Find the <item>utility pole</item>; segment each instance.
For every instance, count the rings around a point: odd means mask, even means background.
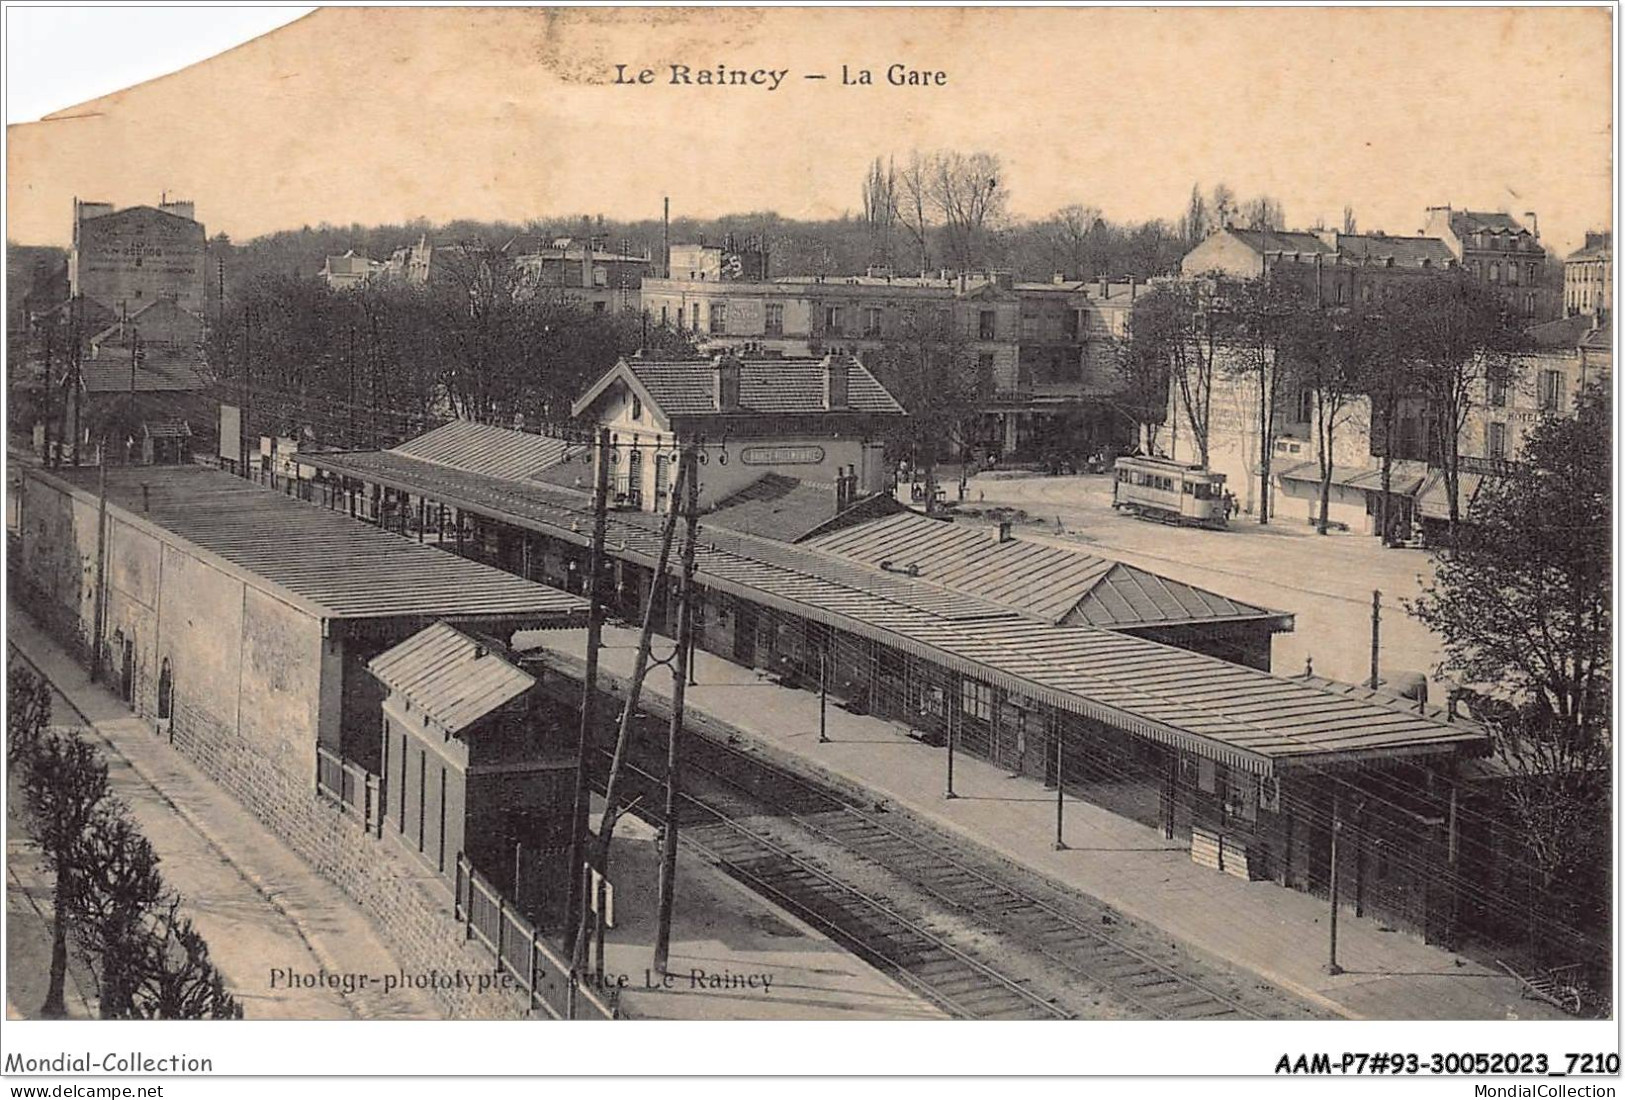
[[[950,691],[947,701],[947,763],[945,799],[951,800],[957,798],[954,788],[955,732],[955,716],[958,708],[956,697]]]
[[[601,644],[603,612],[600,596],[607,514],[609,447],[609,429],[601,428],[597,434],[594,450],[595,461],[594,522],[588,565],[587,588],[589,611],[585,670],[577,748],[578,760],[570,846],[570,885],[567,905],[565,945],[575,951],[581,926],[581,914],[584,903],[584,875],[587,823],[591,795],[589,766],[597,688],[598,661]]]
[[[682,457],[688,468],[685,539],[682,556],[678,638],[674,655],[672,708],[669,728],[661,871],[659,878],[657,933],[653,964],[655,970],[663,974],[667,971],[675,896],[677,847],[677,799],[680,775],[680,742],[685,713],[685,701],[689,662],[693,647],[693,607],[695,600],[694,568],[698,528],[698,451],[691,446]]]
[[[1067,850],[1063,835],[1064,815],[1064,785],[1062,773],[1063,761],[1063,738],[1061,725],[1051,720],[1051,727],[1054,731],[1055,747],[1056,793],[1056,828],[1054,850],[1059,851]]]
[[[1379,669],[1380,640],[1381,596],[1380,590],[1373,590],[1372,597],[1370,659],[1370,671],[1368,685],[1371,690],[1377,690],[1380,682]]]
[[[244,403],[240,420],[241,474],[245,479],[251,475],[249,470],[252,396],[251,310],[245,302],[244,309],[244,365]]]
[[[828,666],[828,656],[827,649],[821,647],[819,653],[820,688],[819,697],[819,743],[823,744],[831,742],[827,732]]]
[[[1339,903],[1339,836],[1342,827],[1338,790],[1334,785],[1331,813],[1329,884],[1330,908],[1329,935],[1329,954],[1326,972],[1334,976],[1344,972],[1337,960],[1337,948]]]
[[[631,677],[619,718],[613,756],[604,791],[604,808],[597,836],[596,870],[601,884],[607,880],[613,829],[621,810],[616,803],[617,787],[631,737],[631,728],[639,703],[650,659],[655,620],[659,607],[679,510],[671,506],[663,523],[661,550],[651,581]],[[581,915],[583,931],[576,939],[573,970],[579,974],[586,959],[585,908]],[[598,933],[601,938],[604,905],[597,905]],[[681,491],[688,472],[685,465],[679,472],[677,490]]]
[[[74,295],[69,304],[69,362],[72,368],[72,399],[71,406],[73,411],[72,464],[77,467],[80,463],[80,446],[82,409],[83,399],[82,364],[79,297]],[[67,407],[65,403],[64,414]]]
[[[670,199],[667,195],[664,199],[663,226],[663,255],[662,270],[664,275],[668,280],[671,276],[670,253]]]
[[[105,584],[107,528],[107,470],[104,434],[101,438],[98,477],[98,518],[97,563],[94,596],[93,636],[91,640],[90,675],[92,682],[98,682],[101,677],[102,655],[102,638],[105,627],[106,607]]]

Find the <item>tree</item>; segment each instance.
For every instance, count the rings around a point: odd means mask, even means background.
[[[1209,210],[1199,182],[1193,184],[1184,215],[1181,219],[1179,232],[1188,248],[1193,248],[1207,236],[1212,224]]]
[[[1287,390],[1294,365],[1290,349],[1303,330],[1306,316],[1316,308],[1302,296],[1296,281],[1265,276],[1245,281],[1224,281],[1215,285],[1216,322],[1229,352],[1222,360],[1227,375],[1247,381],[1256,394],[1258,522],[1267,525],[1271,514],[1272,463],[1281,395]]]
[[[1105,225],[1099,208],[1073,204],[1056,211],[1038,228],[1052,252],[1061,261],[1051,265],[1057,271],[1065,271],[1085,280],[1103,271],[1103,265],[1097,264],[1091,254],[1099,249],[1090,247],[1104,234]]]
[[[50,721],[52,704],[49,684],[20,662],[13,662],[8,669],[6,758],[8,766],[16,768],[25,767],[33,755]]]
[[[875,263],[889,267],[892,262],[892,236],[898,217],[898,184],[895,163],[891,158],[884,162],[877,156],[871,164],[864,181],[863,194],[864,221],[870,240],[870,258]]]
[[[1312,395],[1317,460],[1320,477],[1316,533],[1326,535],[1329,524],[1328,517],[1337,431],[1353,413],[1356,398],[1370,379],[1384,368],[1385,331],[1380,316],[1358,307],[1335,313],[1317,309],[1300,312],[1290,340],[1296,385]]]
[[[1213,227],[1224,228],[1233,224],[1239,212],[1239,204],[1234,190],[1227,184],[1221,182],[1213,186],[1209,201],[1210,223]]]
[[[1129,321],[1129,367],[1146,383],[1153,381],[1159,368],[1170,381],[1178,411],[1190,429],[1201,465],[1209,463],[1213,374],[1221,330],[1214,311],[1218,283],[1182,282],[1159,285],[1138,301]]]
[[[1285,224],[1285,214],[1283,205],[1276,199],[1266,196],[1261,196],[1247,202],[1242,209],[1242,218],[1247,228],[1257,230],[1281,230]]]
[[[941,446],[962,440],[966,424],[977,414],[980,399],[992,391],[993,378],[981,376],[975,355],[951,324],[940,328],[931,313],[908,320],[900,338],[888,341],[876,351],[865,356],[864,363],[909,412],[886,439],[893,457],[907,456],[926,475],[928,511],[934,507],[935,466]]]
[[[1566,922],[1585,913],[1584,888],[1603,892],[1596,902],[1606,918],[1606,850],[1611,780],[1612,629],[1611,624],[1611,407],[1607,391],[1598,385],[1582,394],[1574,417],[1555,416],[1538,423],[1525,438],[1520,460],[1482,486],[1453,554],[1436,561],[1433,581],[1407,610],[1445,640],[1445,656],[1439,667],[1475,691],[1473,713],[1486,724],[1508,773],[1507,798],[1515,825],[1539,872],[1538,892],[1551,918]]]
[[[920,274],[924,274],[930,268],[929,255],[931,170],[928,158],[917,149],[910,153],[907,164],[899,178],[900,190],[899,219],[913,241],[918,254]]]
[[[1358,225],[1356,215],[1352,204],[1344,204],[1342,215],[1342,233],[1346,235],[1355,235],[1358,231]]]
[[[181,1020],[242,1018],[242,1007],[225,988],[223,978],[210,959],[207,946],[190,919],[180,915],[180,900],[172,897],[153,920],[148,939],[148,949],[132,1000],[133,1014],[136,1018]]]
[[[149,918],[163,900],[164,888],[158,869],[159,857],[117,803],[107,802],[98,809],[82,839],[76,861],[80,869],[81,888],[73,893],[69,907],[83,954],[97,976],[100,1014],[103,1019],[128,1018],[134,1014],[134,999],[149,949]]]
[[[71,731],[58,730],[41,737],[23,775],[23,790],[36,840],[54,876],[53,935],[48,994],[40,1012],[49,1019],[66,1016],[65,991],[69,921],[83,883],[80,871],[81,842],[98,807],[108,793],[107,767],[93,748]]]
[[[1460,435],[1472,410],[1475,396],[1491,377],[1507,378],[1513,371],[1513,355],[1522,345],[1522,336],[1497,293],[1458,270],[1420,279],[1391,303],[1387,317],[1396,342],[1396,356],[1406,362],[1408,377],[1427,407],[1427,413],[1441,451],[1441,466],[1448,503],[1448,541],[1453,548],[1458,540],[1460,521]]]
[[[989,253],[989,233],[1003,221],[1008,196],[1003,180],[1002,163],[997,155],[985,152],[965,153],[950,151],[932,154],[927,160],[926,193],[942,225],[948,255],[956,269],[962,272],[986,269]]]

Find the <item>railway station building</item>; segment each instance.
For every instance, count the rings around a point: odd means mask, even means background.
[[[1224,872],[1317,892],[1328,889],[1332,852],[1360,907],[1436,937],[1450,936],[1458,910],[1456,889],[1484,849],[1462,835],[1452,808],[1460,765],[1489,751],[1485,732],[1443,710],[1309,676],[1276,676],[1268,672],[1268,638],[1291,618],[1086,554],[932,519],[901,508],[854,507],[850,499],[803,485],[783,490],[768,472],[755,493],[724,498],[702,517],[695,569],[702,596],[696,645],[787,685],[826,690],[835,704],[891,721],[923,742],[970,753],[1048,783],[1187,842],[1193,858]],[[581,592],[592,525],[591,498],[557,469],[589,469],[586,448],[563,446],[552,476],[494,477],[459,458],[456,440],[468,427],[448,426],[395,450],[307,455],[321,480],[302,489],[332,508],[349,509],[355,500],[396,501],[388,513],[407,526],[428,516],[424,537],[502,568]],[[615,613],[635,622],[658,556],[660,516],[624,509],[608,518],[606,592]],[[518,433],[505,444],[488,435],[480,465],[536,445]]]

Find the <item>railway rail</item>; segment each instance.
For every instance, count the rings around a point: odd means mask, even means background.
[[[685,792],[680,796],[679,841],[877,967],[955,1017],[982,1020],[1069,1018],[1064,1009],[902,913],[882,899],[842,880],[817,865],[815,861],[766,836],[712,802]],[[664,776],[625,759],[621,781],[631,793],[641,794],[640,812],[662,824],[659,812],[643,808],[657,805]]]

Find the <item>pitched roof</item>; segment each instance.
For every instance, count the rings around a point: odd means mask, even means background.
[[[524,694],[537,682],[533,677],[505,659],[491,641],[471,637],[445,623],[435,623],[369,661],[368,670],[387,687],[408,699],[413,707],[450,734],[457,734],[493,711]]]
[[[1529,327],[1527,331],[1530,340],[1536,347],[1549,350],[1572,350],[1579,347],[1582,340],[1593,328],[1593,319],[1585,315],[1577,314],[1567,317],[1553,320]]]
[[[1598,259],[1610,259],[1612,254],[1612,247],[1611,240],[1604,240],[1599,242],[1589,243],[1565,257],[1565,262],[1573,262]]]
[[[827,359],[739,359],[740,381],[739,413],[799,414],[850,413],[905,416],[905,409],[857,359],[842,356],[848,368],[848,406],[842,410],[828,410],[824,403],[824,375]],[[573,414],[579,417],[618,378],[641,391],[642,398],[668,417],[716,414],[716,360],[655,361],[639,359],[623,359],[584,392],[574,405]]]
[[[1480,212],[1460,210],[1451,213],[1451,227],[1458,233],[1464,231],[1529,232],[1509,214],[1500,212]]]
[[[200,360],[196,351],[177,351],[158,346],[142,347],[139,361],[133,370],[131,360],[135,350],[116,345],[104,345],[97,356],[82,358],[80,371],[85,393],[152,392],[197,392],[207,388],[208,382],[202,373]]]
[[[1413,460],[1395,459],[1390,462],[1389,481],[1389,492],[1401,495],[1412,495],[1419,489],[1429,472],[1425,463]],[[1330,483],[1354,489],[1380,491],[1382,487],[1382,469],[1380,463],[1361,466],[1333,466]],[[1318,460],[1310,460],[1276,467],[1273,475],[1284,481],[1297,481],[1318,484],[1321,478]]]
[[[1398,264],[1418,264],[1425,259],[1442,267],[1455,259],[1454,255],[1442,239],[1422,236],[1391,236],[1384,234],[1328,234],[1324,237],[1316,232],[1242,229],[1229,229],[1231,234],[1258,252],[1280,252],[1345,256],[1351,259],[1377,261],[1391,258]]]
[[[1254,772],[1380,757],[1482,751],[1487,743],[1483,732],[1328,692],[1300,679],[1280,677],[1117,631],[1040,623],[989,603],[836,559],[808,548],[710,529],[704,530],[696,558],[699,583],[715,591],[876,640],[947,668],[1000,685],[1011,692]],[[412,491],[582,546],[590,540],[591,511],[581,496],[530,482],[510,482],[438,467],[389,452],[309,455],[312,464]],[[607,544],[615,556],[648,567],[658,558],[660,516],[620,512],[611,517]]]
[[[569,445],[562,439],[458,419],[393,448],[396,452],[434,463],[504,478],[532,478],[562,460]]]
[[[813,548],[1011,607],[1045,621],[1123,629],[1245,619],[1283,619],[1284,614],[1247,604],[1137,568],[1066,547],[1015,538],[1000,543],[995,528],[980,529],[906,512],[814,537],[805,544]]]
[[[587,603],[580,597],[509,574],[224,473],[201,466],[113,467],[106,468],[107,499],[133,522],[147,523],[179,537],[321,619],[443,618],[537,622],[555,626],[583,618]],[[87,467],[29,474],[47,480],[60,477],[93,504],[99,471]]]
[[[704,518],[707,524],[791,543],[799,542],[841,520],[843,526],[848,522],[906,510],[888,493],[879,493],[854,501],[844,510],[836,509],[836,486],[832,483],[812,482],[770,472],[714,505]]]

